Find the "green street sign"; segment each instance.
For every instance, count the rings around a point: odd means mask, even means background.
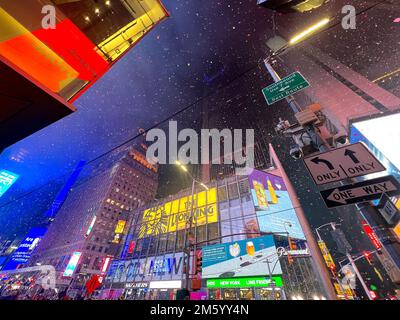
[[[216,279],[207,279],[207,288],[240,288],[261,287],[267,287],[271,286],[271,281],[269,277],[250,277],[248,278],[238,278]],[[282,277],[276,276],[271,277],[274,281],[276,287],[283,287]]]
[[[263,89],[262,88],[262,92],[266,101],[267,101],[268,106],[287,97],[310,86],[309,82],[298,72],[295,72],[279,81]]]

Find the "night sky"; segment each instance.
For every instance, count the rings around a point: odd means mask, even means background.
[[[266,50],[265,39],[269,38],[270,30],[269,11],[259,7],[252,0],[242,1],[217,1],[209,0],[200,2],[171,0],[163,1],[171,16],[155,28],[105,75],[74,103],[77,112],[29,137],[5,150],[0,157],[0,167],[19,174],[20,178],[0,200],[1,219],[4,227],[10,223],[10,218],[17,219],[23,223],[29,214],[22,208],[19,202],[9,203],[14,199],[20,199],[32,208],[45,206],[46,198],[51,199],[63,180],[70,173],[80,160],[90,161],[136,135],[139,128],[147,129],[170,117],[174,113],[190,106],[190,117],[197,117],[196,107],[200,104],[194,104],[198,99],[214,94],[218,94],[218,88],[223,88],[249,70],[256,68],[259,60],[265,55]],[[180,118],[188,118],[187,113]],[[265,86],[270,82],[266,79]]]

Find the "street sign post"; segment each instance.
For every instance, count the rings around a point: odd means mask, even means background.
[[[295,72],[290,75],[275,83],[263,89],[262,88],[262,92],[268,105],[272,105],[272,104],[285,98],[293,94],[310,86],[309,82],[298,72]]]
[[[340,206],[353,204],[378,199],[385,193],[390,196],[392,196],[399,193],[400,185],[398,181],[392,176],[387,176],[378,178],[331,189],[320,191],[320,193],[328,208],[332,208]]]
[[[321,185],[334,182],[378,172],[387,170],[372,153],[368,149],[363,143],[359,142],[354,144],[345,146],[323,153],[304,158],[304,162],[314,180],[317,185]]]

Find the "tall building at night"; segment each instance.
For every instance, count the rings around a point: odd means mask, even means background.
[[[2,81],[0,87],[0,95],[3,107],[6,112],[2,112],[0,119],[2,123],[0,149],[4,148],[26,137],[77,110],[66,101],[72,102],[88,88],[105,74],[111,67],[116,62],[156,26],[169,15],[160,0],[79,0],[75,1],[55,0],[26,0],[16,1],[0,0],[0,71],[7,76],[8,81]],[[49,25],[53,20],[56,25]]]
[[[144,145],[138,145],[132,148],[125,148],[118,160],[107,164],[102,164],[89,175],[79,180],[72,189],[46,234],[31,259],[29,265],[53,265],[57,272],[57,284],[61,287],[70,285],[73,278],[73,286],[80,286],[92,274],[101,274],[102,270],[118,250],[122,238],[127,229],[127,223],[130,219],[135,209],[154,199],[158,187],[157,175],[158,167],[147,162],[145,158]]]
[[[189,233],[187,223],[190,219],[191,189],[186,189],[169,197],[135,210],[124,245],[121,249],[120,258],[113,261],[106,277],[102,292],[102,298],[116,298],[122,295],[127,299],[175,299],[178,290],[185,287],[185,270],[187,264],[190,272],[191,299],[200,299],[204,297],[213,300],[240,299],[247,300],[276,300],[298,298],[309,299],[327,297],[324,292],[299,219],[292,201],[294,196],[286,186],[284,180],[276,169],[271,171],[254,170],[248,175],[240,176],[234,175],[209,182],[207,191],[198,186],[194,192],[193,215],[193,228]],[[195,245],[188,264],[184,251],[186,239],[190,234]]]

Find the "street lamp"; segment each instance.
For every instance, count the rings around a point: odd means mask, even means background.
[[[289,42],[290,45],[296,44],[317,31],[327,25],[330,21],[330,19],[328,18],[324,18],[326,19],[323,19],[317,23],[311,26],[307,29],[293,37]]]
[[[185,289],[189,291],[189,273],[190,249],[189,236],[192,231],[193,217],[194,196],[196,183],[197,183],[203,188],[207,191],[210,189],[203,183],[195,179],[188,170],[184,164],[177,160],[176,165],[183,171],[187,174],[189,175],[192,180],[191,202],[190,206],[189,227],[190,228],[186,228],[186,230],[185,237],[186,235],[185,243],[185,247],[184,251],[186,254],[187,259],[186,257],[185,279],[186,277],[185,285]],[[196,247],[194,247],[195,252],[196,251]]]

